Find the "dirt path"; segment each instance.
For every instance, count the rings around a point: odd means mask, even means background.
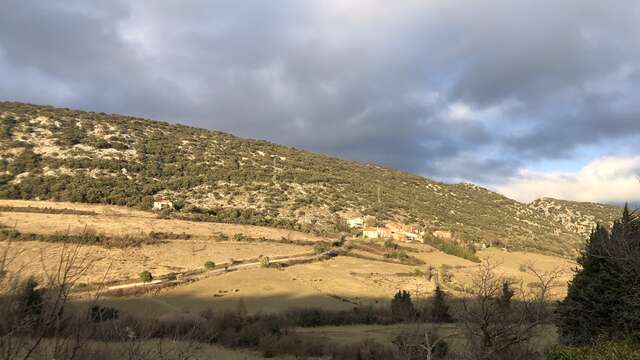
[[[201,280],[205,278],[223,274],[228,272],[254,268],[258,268],[262,266],[262,262],[258,260],[239,264],[230,264],[223,267],[191,275],[187,272],[178,274],[174,276],[153,280],[150,282],[141,282],[118,285],[108,287],[104,290],[110,291],[142,287],[164,285],[173,283],[178,284]],[[276,259],[269,261],[269,265],[285,263],[295,260],[305,261],[320,261],[326,258],[335,256],[334,251],[328,251],[323,253],[315,255],[311,255],[308,253],[304,253]]]

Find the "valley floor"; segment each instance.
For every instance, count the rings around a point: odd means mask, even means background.
[[[411,256],[423,261],[425,265],[407,265],[386,261],[381,257],[370,259],[340,256],[328,260],[297,265],[281,269],[248,268],[214,275],[192,283],[150,293],[146,295],[103,299],[105,301],[139,315],[154,316],[175,312],[197,312],[205,308],[234,309],[241,298],[250,312],[275,312],[292,307],[320,307],[330,309],[348,309],[357,304],[387,303],[396,290],[408,290],[416,300],[430,296],[435,288],[435,280],[428,281],[422,274],[428,267],[439,268],[446,267],[452,275],[452,281],[444,286],[446,291],[458,296],[469,283],[478,264],[443,253],[426,245],[414,243],[404,244]],[[122,248],[107,248],[95,245],[83,246],[81,250],[93,265],[80,282],[88,284],[103,281],[136,282],[141,271],[150,271],[154,276],[202,269],[206,260],[219,264],[256,258],[262,255],[274,258],[311,254],[313,249],[310,245],[270,242],[222,241],[214,239],[214,234],[223,233],[230,238],[237,234],[274,240],[291,240],[322,241],[326,239],[298,232],[252,226],[184,221],[159,218],[153,213],[112,206],[28,201],[0,200],[0,207],[14,207],[15,211],[0,211],[0,223],[24,233],[49,234],[64,232],[79,233],[89,228],[106,235],[145,234],[153,231],[176,235],[189,234],[189,239],[165,239],[161,243]],[[560,281],[566,283],[572,274],[573,263],[562,258],[523,252],[505,252],[498,249],[489,249],[478,252],[479,257],[496,263],[499,272],[515,282],[523,281],[526,286],[537,280],[530,272],[523,272],[524,267],[529,263],[542,272],[560,268],[565,272]],[[21,269],[42,276],[56,265],[63,244],[37,241],[17,241],[7,245],[16,257],[10,268],[15,271]],[[95,213],[88,215],[61,214],[19,211],[25,207],[89,211]],[[564,296],[564,286],[554,296]]]

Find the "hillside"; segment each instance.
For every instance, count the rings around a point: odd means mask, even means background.
[[[261,141],[240,138],[224,133],[130,117],[8,102],[0,104],[0,198],[33,199],[111,204],[150,209],[155,198],[170,198],[181,210],[166,215],[234,223],[262,225],[326,234],[332,234],[344,229],[344,219],[360,215],[373,215],[382,221],[397,221],[422,227],[425,231],[450,230],[461,242],[493,244],[510,248],[572,256],[595,222],[609,223],[620,211],[617,207],[545,199],[523,204],[472,184],[444,184],[415,175],[383,167],[342,160]]]

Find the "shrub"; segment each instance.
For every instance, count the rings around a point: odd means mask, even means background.
[[[225,241],[229,240],[229,236],[228,235],[224,233],[219,232],[214,234],[214,239],[218,240],[219,241]]]
[[[374,340],[366,339],[359,343],[350,344],[341,346],[334,349],[331,354],[331,359],[338,360],[349,360],[353,359],[364,360],[394,359],[395,355],[392,350]]]
[[[326,252],[330,250],[331,249],[331,245],[325,242],[320,242],[316,244],[315,244],[313,248],[314,253],[317,254],[321,254]]]
[[[89,318],[95,323],[112,320],[118,319],[119,315],[119,311],[117,309],[110,307],[106,307],[95,305],[90,308],[89,313]]]
[[[388,239],[384,241],[384,248],[386,249],[390,249],[394,250],[398,248],[398,245],[392,240]]]
[[[450,241],[444,240],[432,235],[425,234],[424,239],[424,243],[434,247],[439,250],[445,253],[472,261],[478,263],[481,261],[476,254],[474,249],[470,247],[461,246]]]
[[[260,266],[264,268],[268,268],[271,264],[270,262],[270,258],[267,256],[260,256],[259,258]]]
[[[241,233],[237,233],[233,235],[232,239],[235,241],[242,241],[247,239],[247,237],[243,234]]]
[[[215,268],[216,264],[212,261],[207,261],[204,263],[204,267],[209,270],[213,270]]]
[[[16,301],[15,309],[17,314],[18,314],[24,318],[28,318],[32,321],[40,317],[43,307],[45,289],[39,289],[39,284],[32,276],[23,283],[20,286]]]
[[[154,279],[153,278],[152,274],[148,271],[144,271],[140,273],[140,279],[144,282],[150,282]]]
[[[547,356],[547,360],[640,360],[640,346],[631,342],[597,342],[595,345],[583,347],[569,347],[559,346],[550,351]]]
[[[396,250],[394,251],[388,252],[383,255],[387,258],[394,259],[400,261],[405,261],[409,259],[409,257],[407,253],[403,250]]]
[[[449,351],[449,345],[439,333],[437,328],[433,329],[418,327],[413,329],[409,328],[403,329],[393,342],[396,346],[403,359],[411,360],[434,359],[445,359]]]
[[[521,272],[525,272],[525,274],[528,270],[528,265],[524,263],[519,265],[519,271]]]
[[[440,280],[444,283],[450,283],[453,279],[454,276],[450,269],[450,266],[443,264],[440,269]]]

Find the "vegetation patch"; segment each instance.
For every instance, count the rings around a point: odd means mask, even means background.
[[[629,341],[623,342],[603,341],[591,346],[575,347],[569,347],[561,346],[554,349],[547,355],[547,360],[640,360],[640,344]]]
[[[433,247],[447,254],[459,257],[478,263],[481,262],[479,258],[476,254],[474,249],[469,247],[459,245],[451,241],[441,239],[437,237],[433,236],[429,234],[425,234],[424,239],[424,243]]]
[[[157,233],[152,232],[146,235],[132,235],[112,236],[99,233],[88,229],[78,234],[65,233],[45,234],[23,233],[14,228],[0,224],[0,240],[23,241],[37,241],[57,243],[66,243],[88,245],[95,245],[116,248],[138,247],[144,245],[158,244],[166,239],[189,239],[191,235],[185,234]]]
[[[25,207],[3,206],[0,206],[0,212],[9,212],[32,213],[59,214],[78,215],[98,215],[98,213],[94,211],[72,209],[62,208],[38,207],[33,207],[29,206]]]
[[[581,244],[594,222],[609,224],[620,210],[613,206],[566,202],[545,199],[531,204],[522,204],[480,187],[469,184],[444,184],[415,175],[383,167],[341,160],[266,142],[239,138],[225,133],[119,115],[88,112],[11,102],[0,102],[2,121],[0,144],[0,198],[49,200],[120,205],[150,210],[157,198],[169,197],[176,211],[165,211],[160,215],[179,219],[256,225],[295,230],[326,236],[334,236],[349,231],[345,223],[346,214],[357,212],[362,216],[373,215],[380,221],[396,221],[427,231],[442,229],[453,233],[466,245],[500,244],[504,247],[573,256],[577,245]],[[56,151],[40,152],[43,140],[52,145]],[[37,138],[23,134],[39,134]]]

